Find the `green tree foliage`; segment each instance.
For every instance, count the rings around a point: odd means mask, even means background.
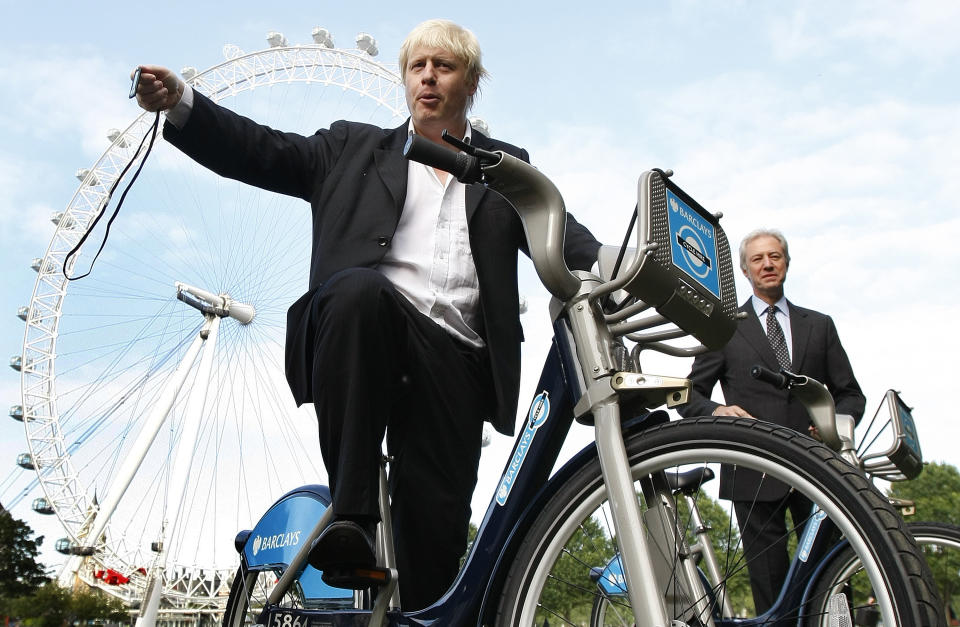
[[[16,615],[22,618],[21,623],[26,627],[59,627],[63,625],[82,624],[95,620],[125,620],[129,617],[121,602],[92,590],[72,592],[51,581],[35,590],[32,594],[16,600],[13,608]]]
[[[478,527],[472,523],[469,523],[468,532],[467,546],[466,550],[460,560],[460,567],[463,567],[469,554],[478,533]]]
[[[122,621],[129,618],[129,613],[123,602],[116,598],[108,596],[96,590],[79,590],[73,592],[70,603],[71,617],[76,621],[89,621],[99,619]]]
[[[915,480],[890,484],[889,496],[914,501],[916,514],[908,520],[939,522],[960,525],[960,471],[952,465],[934,462],[925,465],[922,473]],[[934,546],[923,546],[923,552],[934,576],[942,599],[948,608],[960,609],[960,550]]]
[[[59,627],[66,624],[69,615],[68,610],[70,602],[70,591],[52,582],[46,584],[36,589],[32,594],[16,599],[12,605],[12,614],[22,619],[22,624],[32,627]]]
[[[890,496],[914,501],[916,508],[915,520],[932,521],[960,525],[960,472],[956,467],[944,463],[932,462],[924,465],[924,469],[917,478],[911,481],[892,483],[889,492]]]
[[[129,617],[122,602],[93,590],[72,592],[49,580],[44,568],[36,561],[43,537],[33,538],[33,530],[24,522],[14,518],[3,509],[0,513],[0,616],[19,619],[19,623],[27,627],[58,627],[69,624],[81,624],[98,619],[115,620],[124,620]]]
[[[603,526],[596,519],[590,518],[583,522],[567,543],[563,554],[552,569],[550,579],[543,590],[542,601],[544,606],[555,609],[560,615],[575,618],[577,622],[587,623],[598,585],[589,578],[589,569],[593,567],[604,567],[615,554],[614,540],[606,534]],[[537,617],[537,623],[554,617],[549,613]]]
[[[43,567],[36,561],[43,537],[33,538],[33,531],[24,521],[13,518],[6,510],[0,509],[0,614],[9,615],[9,605],[13,600],[31,593],[48,579]]]

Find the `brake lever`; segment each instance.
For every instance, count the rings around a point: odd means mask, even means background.
[[[480,160],[482,165],[487,165],[499,161],[500,157],[496,153],[482,149],[464,141],[451,134],[445,128],[441,133],[441,138],[446,142],[461,151]]]

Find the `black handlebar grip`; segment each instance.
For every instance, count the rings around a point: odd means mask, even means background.
[[[406,158],[453,174],[461,183],[478,183],[482,177],[479,160],[471,155],[446,148],[420,136],[410,135],[403,149],[403,154]]]
[[[768,383],[779,389],[786,389],[789,385],[789,379],[784,375],[772,371],[760,365],[756,365],[751,368],[751,376],[760,381]]]

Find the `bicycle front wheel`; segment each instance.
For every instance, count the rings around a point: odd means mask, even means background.
[[[795,431],[759,420],[707,417],[676,421],[627,435],[625,443],[650,542],[668,535],[654,525],[662,523],[662,508],[648,507],[648,485],[666,473],[683,473],[696,468],[720,469],[721,464],[759,472],[765,481],[776,479],[804,495],[830,520],[858,558],[873,588],[884,625],[940,626],[936,595],[928,573],[900,518],[885,499],[862,475],[824,446]],[[498,624],[531,626],[549,624],[634,625],[634,617],[621,577],[612,566],[618,562],[611,514],[598,459],[594,456],[542,508],[520,547],[506,579],[498,612]],[[797,621],[809,611],[809,602],[796,599],[779,603],[768,613],[756,618],[746,572],[752,566],[743,556],[731,503],[712,499],[704,488],[697,497],[697,507],[713,527],[710,538],[720,566],[719,581],[707,581],[689,562],[690,546],[680,535],[690,522],[681,508],[672,507],[679,531],[670,541],[650,546],[658,583],[671,619],[691,625],[761,624],[773,620]],[[726,616],[719,610],[721,596],[726,596],[738,617]]]
[[[878,624],[878,613],[875,606],[873,589],[863,572],[859,558],[852,550],[846,549],[834,558],[819,579],[818,587],[812,598],[819,604],[807,622],[808,627],[829,627],[823,600],[837,593],[845,594],[857,620],[855,624],[869,626]],[[907,524],[907,529],[914,538],[931,570],[941,601],[940,616],[944,622],[949,621],[954,598],[960,596],[960,582],[957,577],[960,572],[960,527],[951,524],[932,522],[916,522]]]

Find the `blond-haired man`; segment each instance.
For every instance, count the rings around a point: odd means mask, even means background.
[[[520,329],[517,281],[517,253],[526,247],[518,216],[502,198],[478,185],[463,185],[444,172],[404,160],[401,150],[411,132],[439,143],[443,129],[487,150],[500,150],[528,161],[525,150],[487,137],[471,128],[466,116],[486,75],[476,37],[467,29],[442,19],[417,25],[403,44],[399,60],[411,119],[394,130],[340,120],[310,136],[274,131],[226,110],[193,91],[166,68],[142,65],[137,100],[147,111],[167,110],[164,137],[199,163],[224,176],[307,200],[313,214],[313,245],[309,289],[288,311],[286,355],[287,379],[297,403],[313,402],[317,411],[322,455],[329,475],[335,520],[314,546],[310,560],[331,584],[346,587],[363,584],[352,573],[373,563],[373,530],[378,519],[377,475],[384,432],[391,456],[390,489],[403,608],[421,608],[436,600],[455,578],[466,543],[472,493],[476,483],[483,421],[489,419],[502,434],[514,433],[520,369]],[[571,268],[590,269],[600,243],[572,217],[567,220],[566,256]]]

